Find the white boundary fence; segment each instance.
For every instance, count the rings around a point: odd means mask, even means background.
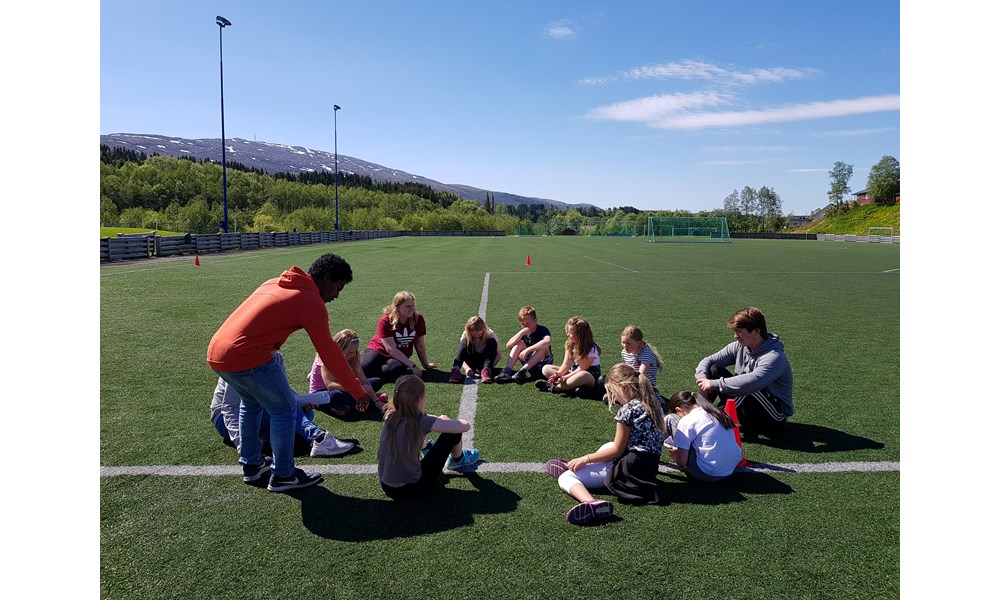
[[[900,236],[860,235],[834,234],[816,234],[816,239],[822,241],[852,242],[873,243],[885,243],[900,244]]]

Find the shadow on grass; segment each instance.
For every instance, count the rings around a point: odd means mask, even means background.
[[[781,494],[789,494],[793,492],[793,488],[769,475],[757,472],[743,472],[737,471],[731,476],[721,481],[710,483],[693,480],[682,473],[662,475],[658,481],[658,491],[665,504],[687,504],[718,505],[746,501],[748,495]],[[671,480],[677,482],[668,482],[663,479]]]
[[[439,485],[424,497],[410,502],[387,499],[365,499],[339,495],[323,486],[316,486],[289,493],[302,503],[303,523],[309,531],[324,538],[353,542],[403,538],[438,532],[472,524],[476,514],[494,514],[514,512],[521,497],[508,489],[480,476],[473,471],[461,475],[444,475],[444,486]],[[477,490],[472,491],[449,488],[448,483],[452,477],[466,477]]]
[[[785,424],[783,433],[779,436],[773,438],[763,434],[757,437],[744,435],[744,443],[758,444],[781,449],[797,451],[807,453],[818,453],[839,452],[866,449],[884,449],[884,444],[873,440],[822,426],[789,421]]]

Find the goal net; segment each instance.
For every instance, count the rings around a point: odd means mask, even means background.
[[[726,219],[722,217],[649,217],[646,229],[647,242],[706,242],[727,243],[731,241]]]
[[[869,227],[868,236],[868,243],[892,243],[893,239],[894,231],[892,227]]]
[[[548,224],[546,234],[553,236],[560,236],[564,235],[575,236],[582,235],[583,229],[583,223],[579,221],[572,221],[568,222],[551,222]]]

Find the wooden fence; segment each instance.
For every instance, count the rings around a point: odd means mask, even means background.
[[[191,234],[179,236],[159,236],[152,233],[119,235],[100,239],[100,262],[109,262],[186,255],[199,255],[231,251],[363,240],[408,236],[505,236],[505,231],[413,231],[409,230],[395,231],[382,230],[378,231],[300,232]]]

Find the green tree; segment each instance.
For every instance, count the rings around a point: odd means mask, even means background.
[[[892,203],[900,190],[900,166],[898,160],[892,156],[886,154],[877,164],[873,166],[869,174],[867,185],[867,196],[877,203]]]
[[[829,172],[831,183],[831,187],[828,193],[828,197],[833,204],[838,205],[842,204],[845,196],[851,192],[848,183],[853,174],[853,166],[840,161],[837,161]]]
[[[780,196],[776,193],[774,189],[763,185],[757,193],[758,203],[758,214],[760,219],[761,231],[772,231],[777,229],[775,221],[777,217],[780,217],[782,212],[782,204]]]

